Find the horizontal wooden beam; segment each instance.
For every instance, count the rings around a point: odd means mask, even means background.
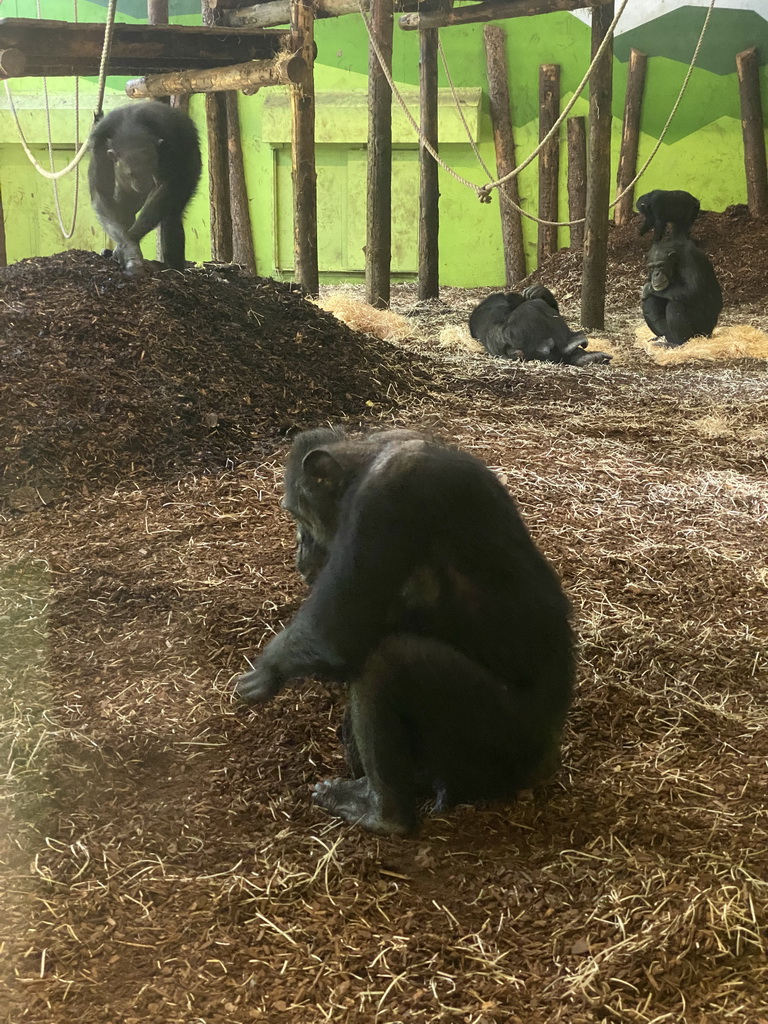
[[[399,27],[404,30],[424,30],[449,26],[485,22],[525,16],[531,16],[559,11],[569,11],[591,7],[603,6],[613,0],[492,0],[444,11],[431,11],[423,13],[408,13],[399,18]]]
[[[216,68],[226,64],[270,59],[279,53],[288,37],[286,32],[169,25],[146,25],[115,23],[108,70],[111,75],[141,74],[146,75],[176,70]],[[19,49],[26,60],[21,76],[90,76],[98,73],[104,34],[104,24],[7,18],[0,20],[0,50]]]
[[[268,2],[233,10],[222,10],[222,19],[224,24],[231,27],[246,27],[255,28],[289,24],[291,0],[268,0]],[[315,16],[320,18],[341,16],[346,14],[359,13],[361,4],[364,11],[368,11],[370,7],[370,0],[315,0]]]
[[[192,93],[205,93],[244,90],[251,92],[263,86],[280,85],[299,82],[305,71],[305,63],[300,55],[284,52],[269,60],[254,61],[212,69],[171,72],[130,80],[126,85],[125,90],[128,96],[135,99]]]

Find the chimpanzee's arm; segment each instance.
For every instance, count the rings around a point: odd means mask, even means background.
[[[420,484],[412,471],[405,470],[408,478],[376,479],[372,471],[352,496],[331,548],[329,557],[308,598],[288,627],[267,645],[253,670],[240,678],[236,691],[248,702],[263,702],[275,695],[289,679],[317,673],[343,682],[361,666],[385,632],[389,612],[416,566],[427,557],[431,530],[425,508],[440,513],[439,500]]]
[[[137,243],[150,231],[154,229],[167,214],[169,202],[169,187],[167,183],[160,183],[149,194],[146,201],[138,214],[134,223],[128,232],[128,237]]]

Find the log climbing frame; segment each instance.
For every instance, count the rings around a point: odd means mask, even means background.
[[[130,97],[161,97],[205,93],[208,131],[212,136],[211,186],[220,207],[212,213],[213,257],[232,258],[231,225],[219,231],[221,206],[229,207],[229,176],[226,169],[227,107],[214,94],[240,90],[248,94],[268,85],[288,85],[291,90],[295,273],[298,281],[310,295],[318,292],[316,181],[314,141],[314,19],[369,13],[369,152],[366,265],[367,300],[379,306],[388,304],[391,255],[391,52],[395,16],[402,30],[420,32],[420,127],[419,298],[438,296],[438,198],[436,153],[437,28],[591,7],[593,16],[592,43],[593,55],[613,17],[613,0],[482,0],[455,9],[451,0],[266,0],[255,4],[245,0],[202,0],[203,27],[167,25],[164,10],[147,25],[115,23],[108,73],[140,75],[126,86]],[[610,162],[612,49],[607,47],[591,81],[589,132],[590,148],[581,322],[586,326],[603,326]],[[0,20],[0,77],[93,76],[98,70],[104,25],[8,18]]]

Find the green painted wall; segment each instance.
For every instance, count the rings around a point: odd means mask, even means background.
[[[361,276],[364,256],[367,35],[359,15],[317,22],[318,161],[320,258],[325,279]],[[659,187],[686,188],[702,198],[703,207],[718,210],[746,200],[735,53],[744,47],[744,32],[757,42],[764,25],[768,52],[768,22],[751,11],[715,11],[702,57],[664,143],[639,187],[640,192]],[[259,273],[289,277],[292,252],[289,113],[285,90],[269,89],[240,100],[248,189]],[[51,184],[33,172],[21,150],[4,93],[0,89],[0,177],[9,259],[49,254],[68,247],[100,248],[108,243],[90,211],[84,161],[77,228],[71,242],[65,242],[57,224]],[[505,21],[518,159],[522,159],[538,142],[538,66],[543,63],[560,63],[564,105],[583,76],[589,60],[589,26],[569,13]],[[640,161],[652,151],[682,82],[704,15],[703,9],[684,6],[618,37],[614,65],[614,169],[619,145],[629,46],[642,44],[650,56],[643,113]],[[498,203],[480,204],[473,193],[441,170],[440,273],[445,285],[473,286],[503,284]],[[462,92],[462,108],[484,160],[493,170],[495,159],[488,108],[482,25],[446,29],[440,34],[453,82]],[[393,190],[394,272],[413,275],[417,256],[416,220],[418,212],[416,135],[395,105]],[[461,175],[481,185],[486,179],[467,140],[441,69],[441,156]],[[26,79],[10,83],[24,130],[40,161],[47,163],[47,127],[40,80]],[[51,79],[49,85],[57,167],[70,160],[74,147],[75,117],[72,81]],[[392,72],[414,115],[417,111],[418,36],[396,30]],[[209,258],[208,203],[204,186],[189,206],[186,220],[189,259]],[[521,175],[520,189],[526,209],[537,212],[537,172],[535,163]],[[88,131],[95,94],[94,80],[81,82],[81,132]],[[175,20],[199,24],[197,0],[171,0]],[[3,0],[3,16],[36,17],[35,0]],[[70,175],[59,186],[65,222],[70,221],[76,176]],[[79,21],[103,21],[105,3],[79,2]],[[47,0],[45,16],[72,20],[70,0]],[[120,0],[120,20],[145,16],[145,4],[139,0]],[[561,132],[561,219],[567,219],[565,131]],[[109,79],[107,107],[122,104],[124,79]],[[535,262],[536,224],[523,221],[531,269]],[[192,116],[201,122],[202,100],[193,98]],[[581,97],[571,114],[587,114],[587,101]],[[568,230],[560,229],[560,244],[568,245]],[[144,252],[154,256],[155,242],[151,237]],[[768,90],[768,68],[763,67],[763,87]]]

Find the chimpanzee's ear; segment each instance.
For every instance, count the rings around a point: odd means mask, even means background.
[[[109,144],[107,150],[106,148],[106,153],[110,160],[114,162],[118,159],[115,150]]]
[[[336,489],[340,484],[343,474],[342,466],[327,450],[320,448],[310,451],[304,458],[302,464],[303,471],[310,482],[318,487],[330,490]]]

